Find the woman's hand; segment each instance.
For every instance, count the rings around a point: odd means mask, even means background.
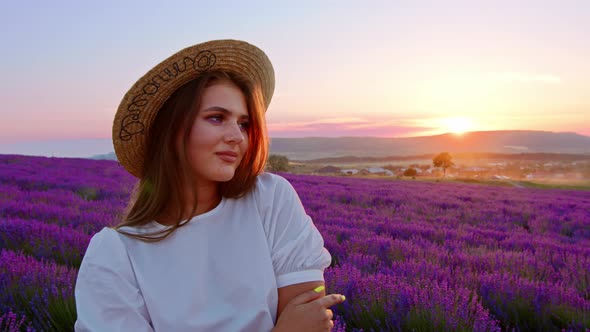
[[[319,289],[320,293],[313,290],[305,292],[293,298],[284,308],[279,318],[275,327],[271,332],[330,332],[334,325],[332,320],[333,316],[333,312],[328,308],[336,304],[342,303],[345,299],[342,295],[336,294],[331,294],[324,296],[320,295],[323,289]]]

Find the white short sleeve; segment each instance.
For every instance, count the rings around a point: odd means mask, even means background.
[[[92,237],[79,269],[75,287],[75,297],[77,317],[74,328],[76,332],[121,331],[154,331],[149,322],[149,317],[142,294],[138,288],[130,261],[124,244],[115,230],[106,227]]]
[[[263,221],[264,226],[269,245],[278,288],[299,283],[313,281],[324,281],[323,271],[331,264],[331,255],[324,246],[323,238],[311,219],[306,213],[302,204],[295,190],[287,180],[275,174],[265,173],[258,176],[255,195]]]

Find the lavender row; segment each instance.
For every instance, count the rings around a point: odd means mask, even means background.
[[[66,265],[76,268],[80,266],[84,254],[90,240],[90,236],[84,233],[52,224],[45,223],[34,220],[26,220],[9,218],[0,222],[0,248],[8,249],[22,252],[38,259],[42,259],[51,260],[59,264]]]
[[[75,269],[59,265],[53,262],[44,260],[38,260],[22,253],[1,249],[0,254],[0,304],[0,313],[11,312],[30,318],[30,322],[37,331],[71,330],[76,317],[75,303],[73,293],[77,273]]]
[[[93,200],[100,200],[106,197],[119,199],[124,201],[128,198],[129,188],[137,181],[127,173],[116,162],[109,160],[95,160],[71,158],[58,158],[34,157],[15,155],[0,155],[0,185],[14,185],[27,191],[46,191],[50,189],[63,189],[77,194],[81,197]]]
[[[589,242],[590,196],[587,192],[524,190],[466,185],[415,183],[285,175],[298,191],[303,203],[323,234],[328,248],[334,256],[334,268],[350,264],[361,270],[366,276],[385,275],[403,278],[412,284],[426,280],[442,283],[454,289],[468,289],[476,293],[482,304],[500,323],[501,329],[534,330],[583,330],[589,328],[590,250]],[[342,316],[350,327],[351,315],[344,312]],[[400,310],[392,309],[387,316],[401,314]],[[366,323],[364,327],[379,330]],[[382,330],[401,328],[388,326]],[[351,289],[336,289],[345,293]],[[364,316],[375,317],[366,311]],[[563,232],[565,224],[570,231]],[[414,321],[406,316],[405,322]]]
[[[65,207],[61,207],[50,203],[42,204],[32,202],[11,200],[0,205],[0,218],[5,219],[12,218],[42,220],[43,222],[69,228],[87,233],[95,233],[105,226],[112,225],[121,215],[121,208],[109,207],[105,204],[104,208],[100,208],[101,204],[92,209],[86,210],[76,205]]]
[[[130,188],[137,182],[114,161],[97,161],[81,159],[33,157],[2,155],[0,159],[0,220],[9,218],[26,219],[33,219],[77,230],[90,235],[95,233],[106,226],[115,224],[120,218],[130,194]]]
[[[501,331],[498,322],[490,316],[488,310],[484,308],[474,292],[468,289],[459,287],[450,287],[445,281],[439,282],[429,279],[419,279],[409,280],[398,275],[378,272],[374,274],[364,274],[354,266],[347,263],[330,269],[326,273],[326,283],[332,287],[332,291],[348,294],[347,299],[336,311],[346,322],[347,327],[378,331],[405,331],[416,330],[439,331]]]
[[[298,191],[305,206],[312,211],[321,211],[336,206],[346,206],[345,210],[337,210],[345,214],[350,211],[361,211],[371,216],[373,220],[379,217],[395,220],[397,222],[421,221],[438,224],[443,227],[452,228],[465,225],[472,225],[502,232],[513,231],[523,231],[533,234],[554,233],[565,236],[559,241],[574,242],[590,238],[588,223],[590,212],[590,193],[581,191],[523,189],[450,183],[416,183],[404,181],[383,181],[342,178],[330,179],[319,177],[310,178],[285,175],[291,180]]]

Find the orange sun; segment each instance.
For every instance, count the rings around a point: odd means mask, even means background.
[[[456,117],[450,118],[443,119],[443,124],[447,131],[459,135],[461,135],[466,132],[472,130],[473,125],[470,119],[462,117]]]

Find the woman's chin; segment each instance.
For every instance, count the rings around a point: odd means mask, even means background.
[[[216,175],[215,180],[215,181],[220,182],[227,182],[233,179],[235,175],[235,171],[225,171],[227,172],[222,172]]]

